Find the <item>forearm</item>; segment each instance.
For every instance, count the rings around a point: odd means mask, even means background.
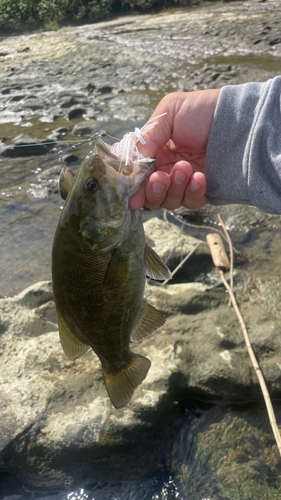
[[[253,205],[269,213],[281,214],[281,77],[277,77],[265,83],[252,83],[235,86],[227,86],[222,89],[217,103],[208,143],[205,172],[207,180],[207,195],[211,204],[217,205],[234,203]]]

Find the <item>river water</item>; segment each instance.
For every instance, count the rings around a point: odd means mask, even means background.
[[[57,151],[98,131],[105,131],[120,139],[125,132],[144,124],[163,95],[171,91],[185,91],[209,88],[219,88],[223,85],[265,80],[281,73],[281,39],[279,34],[281,18],[281,2],[259,1],[223,4],[208,4],[203,8],[177,9],[157,14],[119,18],[109,22],[5,39],[1,41],[0,68],[0,173],[0,297],[12,297],[34,282],[51,278],[50,256],[53,237],[62,206],[57,187],[57,180],[60,163]],[[130,500],[168,500],[184,498],[194,500],[204,500],[199,495],[182,491],[163,466],[154,477],[126,483],[111,483],[97,484],[66,492],[25,491],[11,481],[9,490],[1,492],[3,499],[86,500]],[[258,268],[262,277],[266,277],[271,284],[265,292],[273,305],[279,305],[279,287],[273,285],[280,256],[280,219],[259,215],[255,212],[232,218],[229,211],[226,215],[235,242],[247,255],[247,266],[254,271]],[[21,134],[30,134],[34,141],[56,141],[44,155],[29,154],[29,148],[13,149],[13,141]],[[73,171],[77,168],[82,157],[91,147],[87,145],[72,152],[76,156],[66,158]],[[212,216],[208,213],[202,218],[212,223]],[[206,236],[198,230],[191,233],[201,237]],[[208,500],[227,498],[217,495]],[[202,412],[197,408],[199,421]]]
[[[212,4],[203,9],[177,10],[161,14],[122,18],[109,23],[102,23],[75,28],[65,28],[57,32],[11,38],[2,41],[3,50],[0,56],[0,92],[1,96],[0,135],[2,142],[0,152],[1,184],[0,194],[1,226],[0,296],[13,296],[29,283],[50,277],[50,249],[61,203],[54,189],[49,189],[51,180],[41,179],[41,174],[47,169],[60,163],[54,150],[43,156],[8,158],[5,147],[21,134],[31,134],[35,140],[78,140],[77,133],[85,137],[87,132],[105,131],[119,138],[127,131],[145,123],[160,98],[169,91],[201,89],[254,80],[262,81],[279,73],[281,66],[281,45],[278,41],[280,2],[246,2],[217,7]],[[77,124],[86,119],[90,129],[77,129]],[[63,148],[63,143],[59,143],[56,150]]]

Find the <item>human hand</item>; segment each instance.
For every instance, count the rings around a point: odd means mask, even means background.
[[[145,145],[138,144],[139,150],[145,157],[155,157],[156,159],[154,167],[139,189],[130,199],[130,208],[139,209],[145,204],[149,209],[154,209],[160,206],[172,211],[181,206],[190,209],[198,208],[208,203],[208,199],[205,195],[206,187],[206,179],[204,174],[206,153],[209,134],[218,97],[220,91],[216,89],[182,93],[171,93],[163,98],[153,113],[152,118],[164,113],[168,114],[159,118],[156,126],[144,134]]]

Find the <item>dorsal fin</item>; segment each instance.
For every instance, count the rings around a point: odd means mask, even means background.
[[[75,176],[74,175],[70,170],[65,167],[61,171],[59,179],[59,185],[60,193],[61,197],[65,200],[66,199],[68,194],[71,190],[74,183]]]
[[[170,270],[159,256],[146,242],[144,255],[147,275],[154,279],[158,280],[162,280],[171,279],[172,277]]]
[[[150,304],[144,301],[143,306],[143,311],[140,319],[136,327],[136,328],[131,337],[131,341],[137,341],[147,336],[165,323],[166,319],[164,315]]]
[[[90,346],[80,341],[71,331],[66,324],[58,309],[58,320],[59,332],[61,344],[65,354],[69,359],[73,360],[84,354],[88,350]]]

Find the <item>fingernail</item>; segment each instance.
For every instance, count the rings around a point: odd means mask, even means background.
[[[152,189],[155,194],[160,194],[164,192],[166,188],[166,185],[161,182],[153,182],[152,185]]]
[[[189,186],[190,190],[193,192],[197,192],[201,187],[201,185],[193,178],[190,183]]]
[[[177,184],[179,185],[184,183],[187,177],[186,176],[181,170],[176,170],[174,176],[174,180],[176,185]]]

